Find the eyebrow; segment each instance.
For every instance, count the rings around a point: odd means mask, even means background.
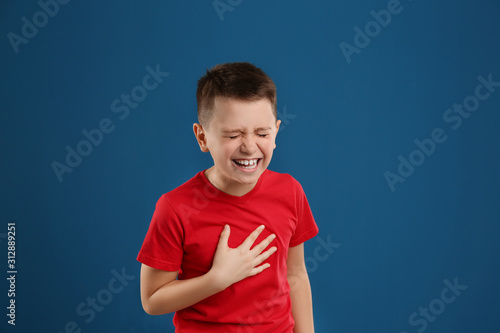
[[[223,129],[221,132],[224,134],[229,134],[240,133],[244,132],[240,129]]]
[[[225,134],[236,133],[240,133],[245,131],[242,129],[222,129],[222,131],[221,132]],[[270,127],[260,127],[255,130],[256,132],[261,131],[265,131],[273,129]]]

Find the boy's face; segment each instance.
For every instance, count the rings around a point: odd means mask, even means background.
[[[272,109],[271,103],[266,99],[255,101],[244,101],[233,99],[215,99],[213,114],[208,125],[204,127],[198,124],[194,124],[194,130],[202,151],[209,151],[214,161],[214,166],[206,171],[206,176],[216,187],[225,192],[234,195],[243,195],[251,190],[270,163],[275,146],[275,139],[279,128],[280,120],[276,121]]]

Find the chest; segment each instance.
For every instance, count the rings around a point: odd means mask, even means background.
[[[285,266],[289,242],[295,230],[296,220],[294,207],[283,202],[272,200],[260,200],[249,203],[233,204],[218,202],[214,202],[208,205],[203,209],[190,212],[183,221],[184,231],[184,237],[183,248],[184,252],[182,272],[185,278],[190,278],[204,274],[210,269],[222,229],[226,223],[232,228],[228,243],[229,247],[236,248],[260,225],[264,224],[265,228],[254,243],[254,246],[273,233],[277,236],[270,246],[277,246],[277,252],[266,261],[277,267]]]

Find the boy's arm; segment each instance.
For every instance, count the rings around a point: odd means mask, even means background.
[[[141,268],[141,300],[145,312],[151,315],[159,315],[176,311],[189,306],[220,291],[216,287],[214,282],[208,274],[191,279],[185,280],[176,280],[178,272],[163,271],[143,264]]]
[[[271,265],[267,264],[260,264],[276,251],[275,246],[263,252],[275,237],[273,233],[254,247],[250,249],[264,227],[260,226],[251,233],[238,248],[229,248],[228,243],[230,229],[228,225],[222,231],[214,257],[212,267],[208,273],[195,278],[184,280],[177,280],[177,272],[162,271],[143,264],[141,270],[141,299],[144,309],[148,314],[155,315],[169,313],[186,308],[210,296],[247,277],[258,274]]]
[[[295,321],[294,333],[313,333],[314,329],[312,305],[312,295],[308,275],[305,264],[304,255],[304,248],[303,243],[297,246],[289,248],[287,263],[287,277],[290,287],[290,294],[292,305],[292,315]]]

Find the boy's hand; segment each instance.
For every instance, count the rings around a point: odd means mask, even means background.
[[[264,230],[264,226],[262,225],[255,229],[245,240],[241,245],[236,248],[231,248],[227,245],[230,233],[230,229],[227,224],[221,233],[218,245],[215,253],[212,267],[209,273],[213,276],[215,284],[222,290],[235,283],[246,278],[257,274],[270,267],[270,263],[260,264],[272,255],[276,251],[277,247],[272,247],[266,251],[262,252],[272,241],[276,236],[272,234],[251,249],[253,244],[259,235]]]

